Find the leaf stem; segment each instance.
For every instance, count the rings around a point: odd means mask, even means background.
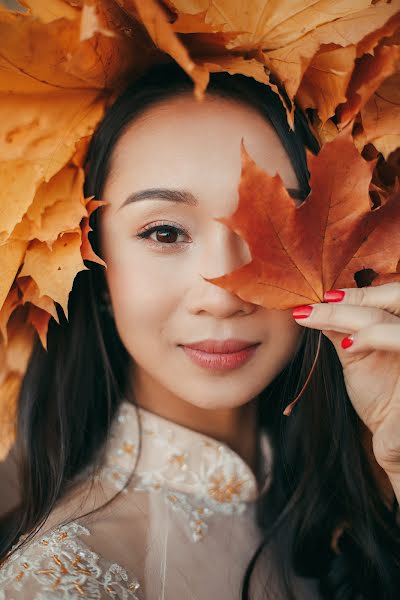
[[[316,365],[320,350],[322,335],[322,331],[319,332],[318,344],[316,354],[309,374],[300,392],[297,396],[285,409],[283,413],[286,416],[290,416],[293,408],[300,398],[309,382]]]

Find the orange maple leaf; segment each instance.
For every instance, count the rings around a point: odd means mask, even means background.
[[[363,160],[355,146],[347,130],[322,148],[318,156],[308,155],[311,193],[299,207],[286,190],[279,175],[272,177],[254,163],[241,143],[242,169],[239,187],[239,204],[233,215],[215,219],[230,228],[248,243],[252,258],[251,262],[228,274],[206,280],[229,290],[245,300],[272,309],[287,309],[301,304],[322,302],[325,290],[340,287],[358,287],[355,274],[365,269],[372,270],[373,285],[386,281],[400,280],[400,274],[397,270],[400,257],[400,192],[396,191],[378,208],[373,209],[369,194],[369,187],[375,162]]]
[[[103,259],[94,252],[88,237],[88,234],[93,230],[90,226],[90,217],[93,212],[98,208],[105,205],[110,204],[106,201],[102,200],[93,200],[93,197],[91,197],[86,199],[86,208],[88,213],[87,217],[83,219],[81,227],[82,232],[81,255],[84,260],[89,260],[97,263],[106,267],[107,269],[107,266]]]

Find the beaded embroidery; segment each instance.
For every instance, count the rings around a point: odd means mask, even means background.
[[[126,495],[135,491],[151,491],[160,495],[169,508],[184,515],[189,539],[198,543],[208,532],[208,521],[215,513],[242,514],[259,494],[257,481],[249,466],[229,447],[199,433],[187,429],[125,401],[121,404],[109,437],[105,460],[96,477],[97,481],[112,484],[112,494],[122,490]],[[56,528],[13,553],[0,570],[0,600],[9,600],[8,591],[18,591],[31,582],[38,584],[38,590],[31,600],[62,600],[114,598],[125,600],[139,600],[140,585],[136,577],[128,581],[128,573],[118,564],[107,563],[80,540],[81,536],[90,536],[90,531],[75,521]],[[262,440],[264,455],[269,447],[268,440]],[[142,444],[139,454],[140,437]]]
[[[246,463],[229,447],[199,433],[190,431],[190,439],[185,441],[186,429],[174,423],[170,423],[161,417],[125,402],[121,406],[110,439],[106,462],[99,477],[108,480],[118,490],[122,490],[126,493],[138,490],[143,491],[150,490],[162,494],[169,507],[184,514],[188,522],[188,531],[192,540],[196,542],[202,539],[208,530],[207,520],[216,513],[231,514],[242,514],[259,493],[256,478]],[[142,426],[142,452],[139,458],[137,442],[140,434],[136,410],[138,409]],[[128,485],[128,480],[134,470],[134,476]]]
[[[54,529],[49,533],[33,541],[25,548],[15,551],[0,569],[0,600],[10,600],[9,592],[22,590],[25,586],[38,584],[38,590],[31,600],[73,600],[77,599],[94,600],[105,598],[127,600],[140,600],[136,593],[141,586],[136,579],[129,581],[126,571],[117,564],[107,564],[94,552],[89,549],[78,536],[90,536],[90,530],[75,522]]]

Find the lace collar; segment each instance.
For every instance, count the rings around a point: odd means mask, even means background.
[[[112,429],[102,473],[118,490],[143,489],[163,490],[169,493],[192,495],[198,499],[202,498],[215,509],[219,507],[225,511],[233,511],[228,507],[239,507],[244,503],[253,502],[269,487],[272,455],[269,439],[264,432],[258,437],[260,457],[259,470],[256,476],[247,463],[233,450],[227,445],[213,438],[185,427],[124,400],[118,410]]]

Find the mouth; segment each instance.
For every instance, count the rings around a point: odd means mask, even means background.
[[[249,361],[256,351],[260,344],[259,342],[246,342],[239,340],[228,340],[224,341],[212,340],[204,340],[204,341],[181,346],[186,355],[197,365],[205,369],[222,371],[231,370],[242,366]]]

